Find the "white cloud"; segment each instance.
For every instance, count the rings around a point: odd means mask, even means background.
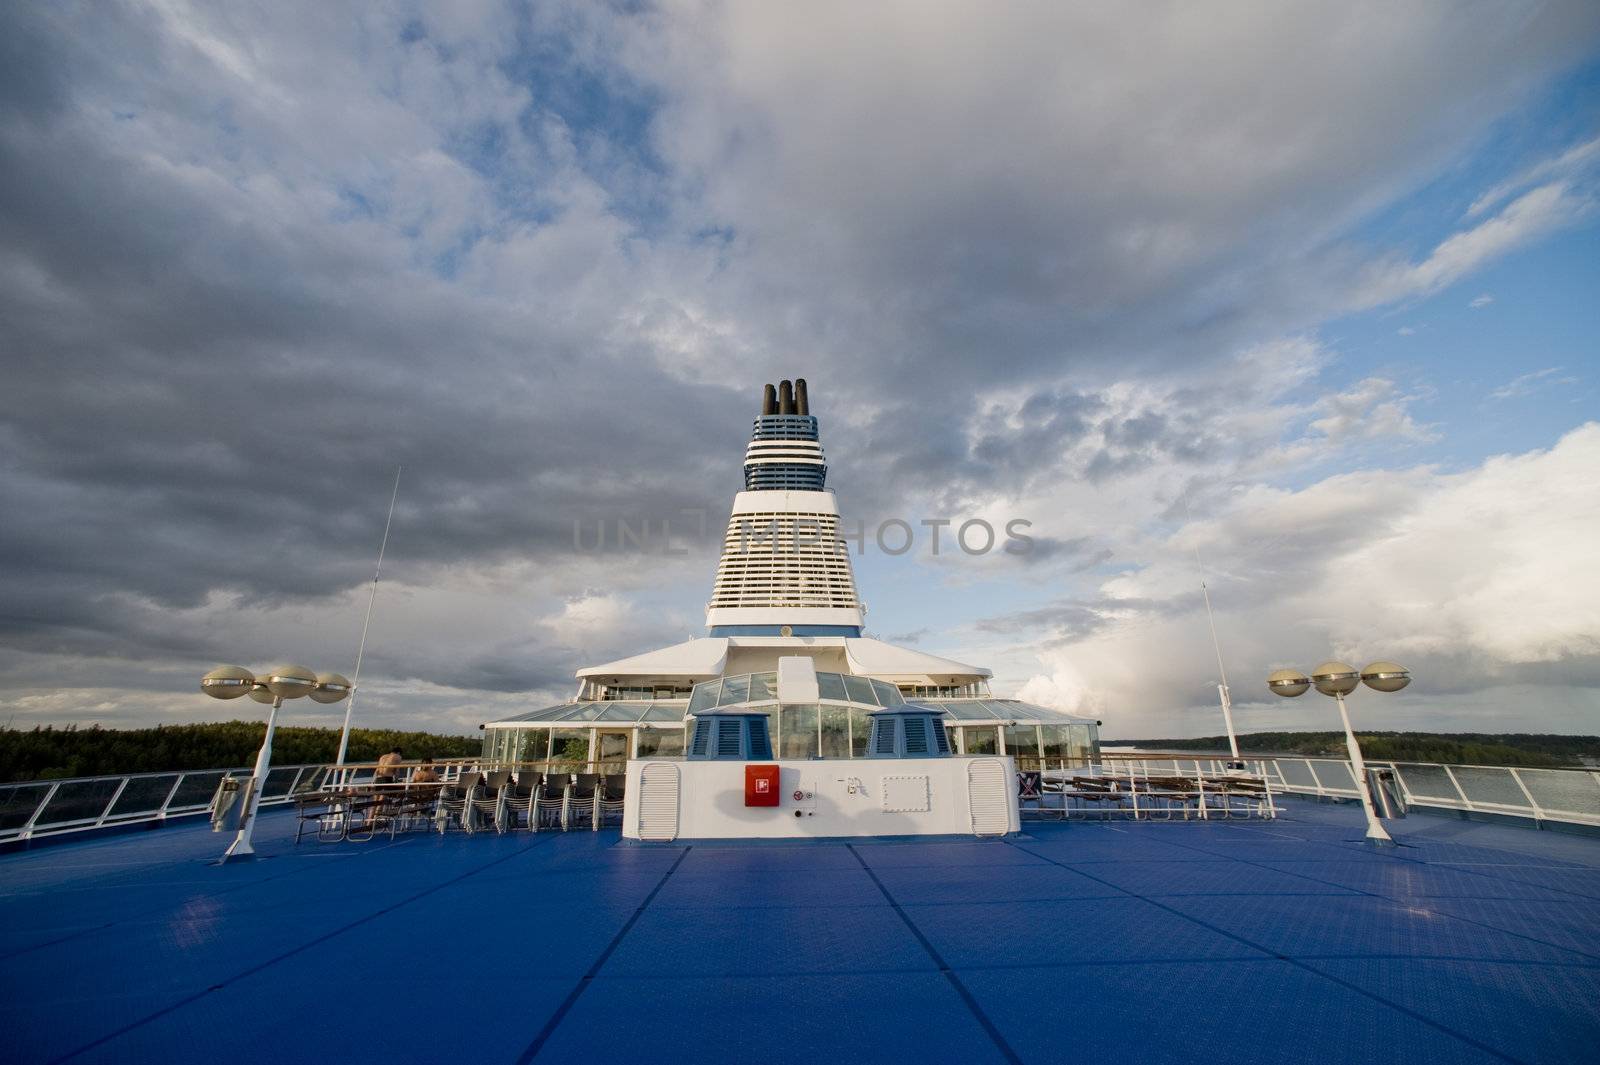
[[[1213,714],[1215,665],[1198,596],[1193,547],[1205,553],[1234,700],[1244,706],[1242,727],[1325,727],[1327,715],[1315,705],[1269,703],[1260,678],[1279,664],[1307,667],[1332,654],[1357,662],[1392,656],[1412,669],[1417,679],[1406,695],[1361,708],[1366,727],[1463,728],[1591,730],[1600,699],[1593,687],[1600,674],[1600,565],[1591,540],[1600,523],[1600,424],[1590,422],[1548,449],[1497,457],[1462,473],[1425,468],[1343,474],[1293,492],[1257,488],[1232,501],[1223,513],[1139,546],[1147,565],[1101,586],[1104,599],[1141,607],[1075,642],[1037,650],[1043,667],[1022,688],[1066,707],[1097,707],[1113,735],[1205,734],[1220,731]],[[1537,706],[1537,727],[1526,715]]]
[[[1472,309],[1480,309],[1494,303],[1494,296],[1488,293],[1484,293],[1472,299],[1467,306]]]
[[[1414,327],[1408,326],[1402,326],[1396,330],[1397,335],[1402,336],[1414,336],[1417,331]]]
[[[1564,182],[1554,182],[1526,192],[1493,217],[1453,235],[1438,244],[1426,258],[1416,263],[1383,262],[1369,267],[1365,278],[1352,293],[1352,304],[1357,307],[1372,307],[1434,293],[1461,279],[1481,265],[1554,230],[1574,223],[1593,212],[1594,199]]]
[[[1493,389],[1489,394],[1490,399],[1501,400],[1522,397],[1530,394],[1546,384],[1555,383],[1552,379],[1554,375],[1560,372],[1561,367],[1548,367],[1540,370],[1520,375],[1505,384]]]
[[[1311,423],[1311,428],[1334,442],[1391,438],[1422,442],[1436,440],[1436,434],[1413,420],[1406,409],[1415,397],[1399,394],[1393,381],[1373,376],[1362,381],[1349,391],[1323,397],[1315,406],[1326,414]]]
[[[1577,144],[1557,156],[1540,161],[1525,168],[1512,178],[1493,187],[1479,196],[1468,209],[1467,217],[1477,217],[1522,190],[1553,178],[1565,178],[1583,174],[1593,169],[1600,160],[1600,136]]]

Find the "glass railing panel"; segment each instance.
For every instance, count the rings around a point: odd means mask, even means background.
[[[854,675],[844,675],[843,679],[849,700],[862,705],[877,705],[869,678]]]
[[[1564,770],[1520,769],[1516,772],[1541,810],[1568,813],[1591,818],[1600,817],[1600,783],[1591,772]]]
[[[328,773],[328,767],[323,766],[319,767],[308,767],[294,786],[293,793],[297,795],[306,794],[318,790],[322,785]]]
[[[1528,800],[1507,768],[1495,767],[1481,767],[1455,766],[1453,771],[1463,791],[1472,803],[1477,804],[1508,806],[1529,809]]]
[[[1307,763],[1297,759],[1279,759],[1277,763],[1278,772],[1285,787],[1300,789],[1316,789],[1318,785],[1316,777]]]
[[[842,676],[836,673],[820,672],[817,675],[820,698],[825,700],[850,701]]]
[[[748,700],[754,702],[759,701],[776,700],[777,694],[776,673],[757,673],[750,675]]]
[[[0,831],[16,831],[26,826],[36,810],[47,794],[50,786],[48,782],[29,782],[0,787]]]
[[[1311,767],[1320,786],[1325,790],[1355,792],[1354,775],[1348,762],[1329,760],[1311,760]]]
[[[49,800],[36,822],[36,827],[44,827],[48,825],[99,819],[123,782],[123,777],[105,777],[80,781],[63,783]]]
[[[1461,797],[1443,766],[1424,764],[1397,764],[1395,769],[1408,794],[1417,799],[1433,799],[1459,804]]]
[[[903,704],[904,700],[896,686],[885,681],[873,679],[871,683],[880,704],[886,707],[895,706]]]
[[[270,768],[262,792],[262,800],[270,800],[287,796],[296,776],[299,771],[295,766]]]
[[[116,818],[152,814],[159,811],[178,778],[177,773],[130,778],[126,787],[113,805],[110,816]]]
[[[687,712],[691,714],[697,714],[716,705],[721,683],[720,679],[703,683],[695,686]]]
[[[211,801],[222,778],[227,775],[227,771],[203,771],[185,774],[169,806],[169,810],[208,806]],[[247,772],[239,775],[248,776]]]

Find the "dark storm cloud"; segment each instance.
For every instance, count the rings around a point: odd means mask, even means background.
[[[1204,414],[1239,397],[1200,383],[1241,345],[1317,319],[1338,301],[1342,226],[1419,181],[1536,80],[1589,48],[1597,19],[1584,4],[1470,18],[1396,9],[1374,28],[1332,6],[1308,21],[1214,13],[1165,35],[1064,8],[1038,25],[953,10],[911,41],[881,11],[729,6],[676,22],[669,11],[573,7],[301,9],[12,4],[0,13],[0,640],[26,653],[182,660],[234,655],[216,619],[348,593],[369,579],[394,467],[405,466],[388,563],[396,580],[450,587],[512,565],[528,612],[505,623],[537,638],[470,640],[442,625],[372,659],[384,675],[502,691],[569,683],[573,652],[602,658],[639,649],[538,627],[601,576],[632,589],[711,567],[709,543],[681,562],[584,556],[572,548],[574,521],[663,520],[697,509],[720,527],[761,382],[807,375],[845,512],[925,514],[1249,447],[1214,436]],[[1039,559],[1081,570],[1109,560],[1107,547],[1038,530]],[[1098,606],[1070,604],[1036,623],[1068,634],[1096,624]],[[616,638],[653,639],[682,623],[650,615]],[[1191,37],[1236,63],[1197,71],[1185,45]],[[1130,399],[1110,386],[1142,374],[1171,378]]]

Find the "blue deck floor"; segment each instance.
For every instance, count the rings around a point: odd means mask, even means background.
[[[1359,811],[1297,802],[1278,823],[1032,825],[1012,841],[627,845],[614,832],[473,837],[420,835],[358,844],[292,844],[289,817],[264,817],[257,863],[214,867],[225,839],[194,827],[74,843],[0,857],[0,1059],[9,1062],[633,1062],[1075,1062],[1106,1063],[1575,1062],[1600,1060],[1600,840],[1419,816],[1394,824],[1406,846],[1380,855],[1358,842]]]

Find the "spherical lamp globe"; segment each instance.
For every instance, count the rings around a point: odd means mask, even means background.
[[[317,703],[326,704],[336,703],[347,697],[351,690],[351,683],[341,674],[328,672],[318,674],[316,678],[316,686],[310,693],[310,698]]]
[[[1281,669],[1271,673],[1268,678],[1269,689],[1279,696],[1296,697],[1305,693],[1311,685],[1311,680],[1305,674],[1293,669]]]
[[[1398,692],[1410,683],[1409,671],[1397,663],[1381,660],[1372,663],[1363,668],[1360,674],[1362,682],[1374,690],[1382,692]]]
[[[1329,696],[1349,694],[1360,684],[1360,675],[1356,669],[1348,664],[1338,660],[1330,660],[1321,664],[1312,671],[1311,678],[1313,684],[1319,692]]]
[[[255,684],[255,677],[250,671],[238,666],[221,666],[205,674],[201,682],[201,690],[206,694],[215,698],[224,700],[233,699],[249,694]]]
[[[286,700],[305,696],[316,688],[318,681],[317,675],[306,667],[293,665],[282,665],[268,671],[260,679],[272,695]]]

